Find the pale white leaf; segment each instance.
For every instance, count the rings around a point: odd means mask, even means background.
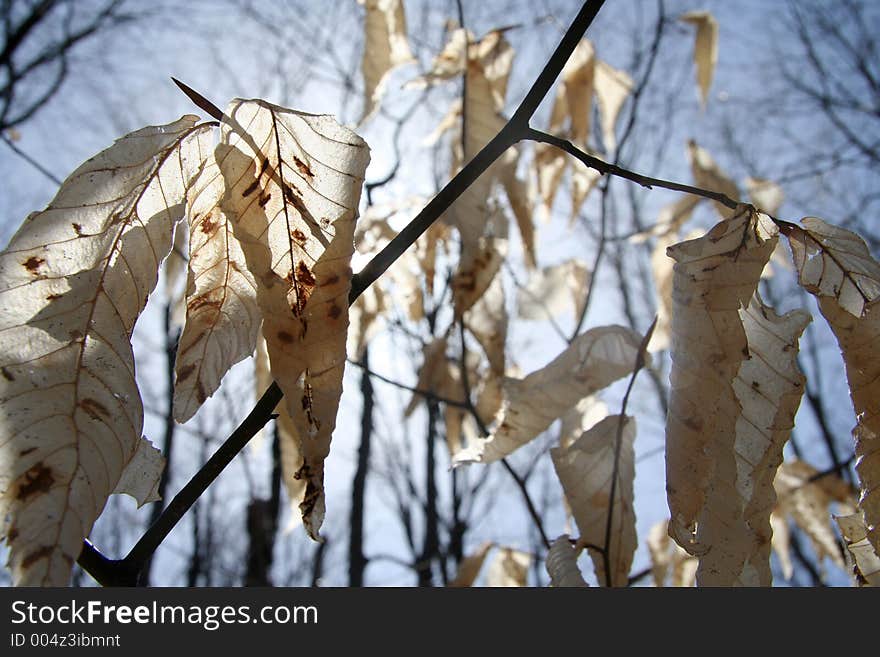
[[[526,586],[529,567],[531,563],[532,556],[528,553],[511,548],[499,547],[493,556],[487,569],[486,578],[486,587],[522,587]]]
[[[361,122],[369,118],[375,111],[384,92],[389,73],[398,66],[414,61],[407,38],[403,0],[357,0],[366,9],[364,49],[361,68],[364,81],[365,99]]]
[[[175,368],[176,378],[173,402],[174,417],[180,424],[188,421],[205,401],[219,388],[221,380],[231,366],[253,354],[260,328],[261,318],[256,297],[256,283],[247,266],[242,248],[233,233],[233,227],[219,206],[225,192],[224,180],[213,154],[213,144],[209,141],[201,144],[204,149],[205,170],[187,194],[187,213],[190,224],[188,269],[185,324],[178,344]]]
[[[464,315],[464,324],[481,345],[488,359],[492,376],[503,377],[505,373],[505,349],[507,333],[508,317],[505,301],[504,289],[501,276],[496,275],[488,288],[481,298]]]
[[[0,256],[0,499],[0,516],[9,549],[9,562],[15,585],[66,585],[83,541],[140,445],[144,412],[137,386],[130,338],[136,321],[157,281],[160,264],[170,251],[175,223],[183,216],[185,192],[201,169],[199,142],[211,128],[194,126],[198,117],[188,116],[168,125],[143,128],[124,137],[71,173],[45,211],[31,214]]]
[[[861,514],[853,514],[835,518],[845,542],[854,564],[854,575],[859,585],[880,586],[880,557],[868,540],[866,528]]]
[[[464,557],[460,563],[455,579],[449,583],[449,587],[471,587],[477,578],[490,549],[495,545],[490,542],[485,542],[473,553]]]
[[[750,176],[745,179],[746,187],[753,205],[759,210],[771,216],[776,216],[784,200],[784,192],[778,184],[769,180]]]
[[[607,326],[592,329],[580,335],[548,365],[522,379],[504,378],[503,383],[504,401],[496,419],[497,426],[491,435],[478,441],[455,456],[454,463],[482,462],[489,463],[504,457],[530,441],[576,405],[579,401],[632,372],[640,345],[640,336],[629,329],[619,326]]]
[[[126,466],[113,492],[115,494],[127,494],[136,500],[139,507],[147,503],[156,502],[161,500],[158,489],[162,473],[165,467],[166,461],[160,450],[153,446],[149,439],[143,438],[137,443],[136,451]]]
[[[575,317],[580,316],[590,278],[590,274],[585,264],[577,259],[571,259],[560,264],[543,268],[532,273],[526,285],[517,292],[517,313],[520,318],[534,320],[544,320],[557,317],[572,308]]]

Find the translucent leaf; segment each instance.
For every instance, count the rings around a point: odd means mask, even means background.
[[[206,163],[204,172],[189,191],[187,198],[187,213],[190,223],[189,252],[185,324],[178,345],[175,369],[174,418],[181,423],[188,421],[207,398],[219,388],[221,380],[231,366],[253,354],[260,327],[261,319],[256,297],[256,283],[247,266],[242,248],[233,233],[233,227],[219,206],[225,191],[224,180],[213,154],[213,145],[209,141],[202,144]]]
[[[421,391],[432,392],[439,394],[440,383],[445,376],[447,359],[446,355],[447,341],[445,337],[436,338],[430,343],[426,345],[423,351],[423,363],[419,370],[416,390]],[[409,417],[425,397],[415,392],[404,412],[404,416]]]
[[[714,513],[710,522],[717,518],[716,541],[726,545],[701,558],[700,567],[735,574],[730,583],[753,586],[770,586],[773,580],[770,568],[771,531],[770,516],[777,502],[773,484],[777,469],[783,460],[783,448],[790,435],[806,381],[797,364],[800,336],[812,318],[808,313],[795,310],[781,317],[764,304],[756,293],[747,309],[741,312],[750,355],[742,364],[732,386],[743,409],[736,426],[736,470],[733,476],[736,494],[732,494],[728,486],[717,486],[718,468],[713,480],[707,504],[712,505]],[[725,522],[739,511],[744,523],[738,519],[725,526]],[[743,552],[731,548],[742,540]],[[730,517],[722,511],[728,505],[732,507]]]
[[[800,284],[818,298],[819,308],[835,335],[842,353],[857,423],[853,431],[855,443],[856,469],[859,476],[861,492],[859,507],[863,512],[869,540],[876,550],[880,553],[880,354],[877,349],[880,335],[880,264],[871,257],[863,241],[853,233],[827,224],[816,218],[802,219],[805,229],[794,227],[788,234]]]
[[[693,587],[695,582],[698,560],[670,539],[668,528],[668,520],[662,520],[654,525],[649,532],[647,539],[647,544],[651,558],[652,575],[656,587],[663,587],[667,585],[674,587]]]
[[[283,399],[273,411],[277,414],[276,427],[280,453],[282,478],[291,506],[290,518],[286,528],[289,532],[303,521],[297,507],[303,500],[306,489],[306,479],[296,477],[302,462],[301,445],[301,437]],[[265,339],[260,335],[256,349],[255,362],[255,391],[258,400],[273,381],[270,369],[269,357]]]
[[[232,222],[255,280],[273,378],[280,386],[301,442],[302,463],[295,476],[306,481],[306,493],[300,506],[306,531],[317,541],[324,514],[323,472],[342,389],[355,219],[370,150],[360,138],[328,116],[307,114],[274,106],[263,101],[234,100],[226,110],[217,157],[227,188],[222,208]]]
[[[582,206],[591,192],[599,182],[601,174],[597,171],[588,167],[579,161],[572,162],[571,180],[572,208],[569,220],[569,229],[574,225],[579,214]]]
[[[667,417],[667,493],[671,513],[670,532],[677,542],[692,554],[699,554],[710,548],[696,528],[703,515],[713,513],[706,503],[707,492],[712,484],[729,486],[735,478],[734,448],[737,422],[742,410],[732,384],[743,361],[750,356],[749,347],[740,312],[753,298],[762,271],[777,241],[776,228],[768,218],[743,205],[731,219],[721,222],[703,237],[669,247],[668,253],[674,260],[672,335],[669,413]],[[728,479],[716,481],[716,472]]]
[[[571,544],[568,535],[562,535],[552,543],[545,560],[546,569],[550,577],[552,586],[559,588],[574,587],[588,587],[577,566],[578,551]]]
[[[182,216],[186,189],[201,169],[198,142],[211,128],[194,126],[198,117],[188,116],[170,125],[144,128],[126,136],[79,167],[67,178],[46,210],[30,215],[0,256],[0,408],[0,514],[9,550],[9,562],[16,585],[66,585],[82,543],[142,442],[143,410],[136,382],[130,337],[137,319],[157,281],[160,262],[170,253],[174,225]]]
[[[487,569],[486,578],[486,587],[525,587],[527,582],[528,569],[531,563],[532,556],[528,553],[511,548],[499,547],[493,556]]]
[[[519,290],[517,297],[517,313],[522,319],[543,320],[557,317],[568,310],[573,308],[575,317],[580,316],[590,278],[590,274],[585,264],[576,258],[533,272],[527,284]]]
[[[497,427],[489,437],[479,440],[455,456],[454,463],[480,462],[489,463],[504,457],[530,441],[576,405],[579,401],[632,372],[640,344],[640,337],[629,329],[619,326],[606,326],[592,329],[580,335],[548,365],[522,379],[504,378],[503,383],[504,402],[496,419]]]
[[[827,556],[842,568],[845,564],[831,523],[833,502],[839,503],[838,511],[847,514],[855,511],[855,499],[847,484],[833,473],[816,478],[820,474],[815,468],[804,462],[795,460],[783,463],[778,470],[774,485],[778,497],[777,508],[780,514],[789,516],[802,531],[810,537],[815,553],[820,560]]]
[[[745,181],[747,190],[753,205],[766,214],[773,216],[777,214],[784,200],[784,193],[781,187],[775,182],[761,178],[747,177]]]
[[[652,235],[663,237],[676,233],[691,217],[696,207],[702,199],[696,195],[685,194],[674,203],[664,206],[659,213],[656,223],[646,232],[636,234],[632,238],[634,242],[640,242]]]
[[[491,548],[493,547],[493,543],[489,542],[484,542],[474,553],[467,556],[460,562],[458,571],[456,577],[449,585],[451,587],[471,587],[475,581]]]
[[[489,287],[499,270],[508,252],[508,223],[496,208],[491,214],[491,219],[485,227],[485,233],[472,242],[463,241],[461,255],[458,267],[452,282],[455,317],[459,318],[479,300]]]
[[[504,289],[500,275],[495,277],[490,286],[479,300],[464,316],[464,324],[481,345],[489,361],[490,369],[493,376],[502,377],[505,373],[505,347],[507,334],[508,318],[505,301]]]
[[[568,136],[577,145],[586,146],[590,133],[596,62],[593,46],[589,40],[583,38],[578,44],[566,63],[561,74],[561,84],[551,114],[551,130],[558,129],[566,116],[570,124]]]
[[[867,539],[867,531],[861,514],[854,514],[835,518],[853,562],[853,570],[857,583],[861,585],[880,586],[880,557]]]
[[[528,269],[534,269],[536,265],[535,231],[533,221],[533,205],[525,182],[516,176],[518,153],[510,149],[502,158],[498,171],[499,181],[503,186],[515,218],[520,234],[526,265]]]
[[[136,452],[124,469],[113,493],[118,494],[127,494],[136,500],[139,507],[147,503],[161,501],[158,491],[161,476],[165,467],[166,461],[160,450],[153,446],[149,440],[142,438],[137,444]]]
[[[671,342],[671,324],[673,308],[672,291],[673,293],[674,260],[667,255],[667,248],[673,245],[679,237],[674,234],[667,234],[657,239],[655,246],[651,254],[651,267],[657,298],[657,322],[648,348],[652,351],[668,349]]]
[[[790,533],[788,523],[784,515],[777,506],[771,514],[770,519],[770,523],[772,530],[772,538],[771,543],[772,549],[777,555],[783,575],[786,580],[790,580],[793,575],[793,568],[790,551]]]
[[[567,447],[558,447],[551,450],[553,462],[580,533],[579,544],[586,545],[593,561],[598,582],[602,585],[626,586],[637,542],[633,500],[635,420],[631,417],[613,415],[605,418]],[[616,452],[619,456],[616,482],[614,486],[613,509],[611,494]],[[612,512],[610,543],[605,545],[609,508]],[[611,573],[607,574],[605,557],[595,546],[605,550]]]
[[[379,285],[370,285],[358,298],[349,310],[349,317],[350,323],[348,332],[346,352],[351,359],[358,360],[362,358],[365,348],[381,327],[379,321],[388,309],[384,293]]]
[[[706,105],[717,59],[718,23],[709,11],[693,11],[680,16],[680,20],[696,25],[696,33],[694,51],[694,57],[697,73],[697,80],[701,95],[702,105]]]
[[[626,72],[615,68],[603,61],[596,59],[594,78],[595,92],[602,126],[603,142],[606,152],[613,152],[617,145],[615,133],[615,126],[621,109],[633,86],[633,80]]]
[[[803,228],[793,226],[787,233],[800,283],[809,292],[817,296],[834,298],[841,307],[855,317],[864,316],[867,305],[880,297],[880,263],[873,259],[864,242],[858,235],[847,230],[831,225],[816,217],[807,217],[801,220]]]
[[[559,435],[559,446],[564,448],[568,447],[586,431],[610,414],[607,405],[602,401],[594,396],[589,396],[582,399],[569,411],[562,417]]]
[[[691,140],[688,143],[688,153],[695,185],[705,190],[722,193],[735,202],[739,198],[739,190],[735,183],[724,173],[706,150],[697,145],[695,141]],[[713,202],[718,214],[723,218],[728,218],[737,212],[718,202]]]
[[[407,39],[403,0],[357,0],[366,9],[364,49],[361,68],[364,80],[365,101],[361,123],[371,116],[376,109],[384,91],[389,73],[398,66],[414,61]]]

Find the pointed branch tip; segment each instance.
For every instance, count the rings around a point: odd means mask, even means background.
[[[185,84],[173,77],[171,79],[195,105],[207,113],[216,120],[223,121],[223,113],[219,108],[206,98]]]

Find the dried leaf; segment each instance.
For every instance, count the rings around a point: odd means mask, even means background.
[[[533,214],[533,205],[525,182],[518,178],[516,173],[518,153],[511,149],[502,157],[498,171],[499,181],[504,188],[520,233],[526,267],[533,270],[536,266],[535,232],[532,218]]]
[[[571,544],[568,535],[562,535],[552,543],[545,560],[546,569],[550,577],[552,586],[559,588],[574,587],[588,587],[577,565],[578,552]]]
[[[571,259],[558,265],[547,267],[532,273],[528,283],[519,290],[517,297],[517,311],[520,318],[534,320],[544,320],[557,317],[573,307],[575,317],[580,316],[586,297],[586,290],[589,284],[590,274],[585,264],[577,259]]]
[[[839,306],[855,317],[863,317],[866,312],[866,306],[880,297],[880,263],[874,260],[863,240],[854,233],[827,223],[817,217],[807,217],[800,220],[804,228],[792,226],[787,232],[791,249],[801,286],[816,296],[836,299]]]
[[[617,146],[615,128],[618,116],[633,87],[633,79],[625,72],[615,68],[603,61],[597,59],[595,64],[594,83],[596,96],[602,128],[603,142],[606,152],[614,152]]]
[[[466,242],[462,234],[462,251],[457,270],[452,281],[454,308],[456,319],[460,319],[482,296],[490,286],[508,252],[508,223],[496,208],[491,214],[490,220],[485,227],[485,233],[472,242]]]
[[[784,200],[784,193],[781,187],[776,183],[766,179],[750,177],[747,177],[745,181],[747,190],[753,205],[759,210],[771,216],[776,216]]]
[[[695,183],[697,187],[726,195],[730,199],[735,201],[739,199],[739,190],[735,183],[724,173],[706,150],[697,145],[695,141],[691,140],[688,143],[688,155]],[[714,205],[719,215],[723,218],[728,218],[737,212],[714,200]]]
[[[589,396],[582,399],[569,411],[562,417],[560,426],[559,439],[559,446],[566,449],[585,432],[609,415],[608,407],[604,402],[594,396]]]
[[[0,257],[0,331],[4,335],[0,352],[0,515],[9,549],[9,561],[15,585],[66,585],[83,541],[129,464],[141,448],[143,410],[136,382],[130,338],[136,321],[157,281],[159,265],[170,251],[174,224],[182,217],[185,192],[201,169],[198,140],[208,138],[209,128],[195,126],[198,117],[187,116],[169,125],[143,128],[124,137],[73,171],[46,210],[29,216]]]
[[[836,517],[835,519],[843,536],[848,550],[854,563],[853,568],[854,577],[859,585],[880,586],[880,558],[867,538],[867,531],[861,514],[853,514],[848,516]]]
[[[641,242],[651,236],[663,237],[677,233],[682,226],[689,220],[698,204],[703,200],[701,197],[689,194],[685,194],[677,201],[662,208],[655,223],[648,231],[639,233],[632,237],[632,242]]]
[[[669,578],[669,586],[676,587],[690,587],[694,586],[698,564],[698,560],[670,539],[668,529],[668,520],[662,520],[653,526],[648,535],[647,544],[651,558],[653,579],[656,587],[664,587]]]
[[[449,587],[457,588],[462,587],[471,587],[478,576],[487,555],[494,544],[490,542],[484,542],[474,553],[467,556],[460,562],[458,572],[455,579],[449,585]]]
[[[629,329],[619,326],[606,326],[592,329],[579,336],[548,365],[523,379],[505,378],[503,382],[504,401],[497,417],[497,427],[489,437],[479,440],[455,456],[454,464],[473,462],[489,463],[504,457],[536,437],[581,400],[632,372],[640,344],[640,337]]]
[[[839,511],[850,513],[855,512],[855,499],[847,484],[835,475],[829,473],[817,479],[819,472],[807,463],[800,461],[787,461],[780,466],[774,484],[778,498],[777,507],[779,513],[791,517],[795,524],[810,537],[815,552],[820,562],[826,555],[842,568],[845,564],[831,522],[833,502],[840,503]]]
[[[188,421],[208,398],[219,388],[221,380],[231,366],[253,354],[261,322],[254,277],[248,269],[241,246],[233,233],[233,227],[219,206],[225,191],[224,179],[212,152],[213,146],[209,141],[205,145],[205,170],[187,194],[187,214],[190,220],[189,253],[185,325],[178,345],[175,369],[176,379],[173,402],[175,419],[180,423]]]
[[[446,359],[447,341],[445,337],[438,337],[424,347],[423,364],[419,370],[416,390],[438,394],[443,380],[446,375],[447,357]],[[421,403],[424,398],[422,394],[414,393],[408,405],[404,411],[404,417],[409,417]]]
[[[880,265],[871,257],[864,242],[854,233],[827,224],[819,219],[809,217],[802,220],[805,229],[794,227],[787,232],[801,286],[818,297],[819,308],[835,335],[842,353],[857,423],[853,433],[861,493],[859,507],[863,512],[869,540],[876,551],[880,552],[880,358],[876,346],[880,340]]]
[[[506,308],[504,290],[501,277],[496,275],[488,289],[474,306],[464,314],[464,323],[466,327],[474,336],[483,348],[488,359],[492,376],[503,377],[505,373],[505,347],[507,334],[508,316]]]
[[[384,92],[388,75],[396,67],[414,61],[407,39],[403,0],[357,0],[366,9],[364,50],[361,67],[364,80],[365,101],[361,123],[368,119],[375,111]]]
[[[161,500],[158,490],[161,476],[165,467],[166,461],[160,450],[153,446],[149,440],[143,438],[138,441],[135,453],[124,469],[113,493],[118,494],[127,494],[136,500],[139,508],[147,503],[156,502]]]
[[[384,293],[379,285],[370,285],[358,298],[349,310],[349,326],[346,350],[348,357],[354,360],[360,360],[367,345],[380,329],[379,321],[387,310],[387,306]]]
[[[488,566],[486,577],[486,587],[525,587],[527,582],[528,569],[531,563],[532,556],[528,553],[511,548],[499,547]]]
[[[667,249],[677,241],[678,237],[674,232],[658,238],[651,255],[651,266],[657,297],[657,322],[649,346],[649,350],[653,351],[669,349],[671,341],[671,322],[673,310],[673,298],[674,260],[667,255]]]
[[[572,162],[571,181],[572,206],[569,221],[569,228],[573,227],[580,212],[582,206],[601,178],[601,174],[594,169],[588,167],[579,161]]]
[[[222,139],[216,154],[227,188],[221,209],[229,216],[255,279],[272,373],[285,395],[285,401],[301,441],[302,464],[296,475],[308,485],[301,508],[307,533],[317,541],[324,514],[323,471],[342,389],[355,220],[369,149],[359,137],[328,116],[304,114],[259,101],[234,100],[228,108],[221,127]]]
[[[598,582],[602,585],[626,586],[637,542],[633,499],[635,420],[627,416],[613,415],[605,418],[568,447],[558,447],[551,450],[554,466],[580,532],[579,544],[586,545],[593,561]],[[605,545],[609,510],[613,500],[610,543]],[[605,549],[611,571],[609,576],[606,570],[605,555],[590,545]],[[613,484],[616,453],[618,457],[617,478]],[[612,499],[612,485],[615,493]]]
[[[671,514],[670,532],[675,541],[693,555],[704,553],[712,545],[704,542],[705,516],[713,511],[706,505],[707,493],[715,494],[714,486],[730,488],[735,482],[736,465],[734,460],[735,428],[742,409],[733,388],[733,382],[743,361],[749,357],[749,345],[739,312],[754,296],[761,273],[777,241],[776,229],[766,216],[755,213],[751,206],[742,205],[733,217],[718,224],[706,236],[669,247],[668,253],[675,261],[673,289],[671,394],[667,419],[667,492]],[[735,489],[727,492],[735,496]]]
[[[568,135],[571,141],[580,146],[586,146],[590,134],[592,101],[594,90],[596,63],[594,48],[589,40],[583,38],[578,44],[566,63],[561,74],[561,84],[551,114],[551,130],[558,129],[563,123],[566,116],[570,124]]]
[[[707,102],[709,90],[711,85],[717,58],[718,23],[709,11],[693,11],[680,16],[680,20],[696,26],[696,33],[694,51],[694,56],[697,72],[697,80],[701,95],[701,100],[704,108]]]
[[[772,549],[777,555],[783,575],[786,580],[790,580],[793,575],[793,567],[790,552],[790,533],[787,521],[784,514],[778,507],[771,514],[770,519],[770,523],[772,530],[772,538],[771,543]]]
[[[306,489],[306,481],[296,476],[303,461],[300,447],[301,437],[283,399],[275,409],[277,438],[279,443],[282,477],[291,505],[291,514],[286,530],[290,531],[303,521],[297,505],[303,501]],[[256,348],[255,365],[255,383],[257,399],[261,396],[273,381],[270,369],[269,356],[265,339],[260,335]]]

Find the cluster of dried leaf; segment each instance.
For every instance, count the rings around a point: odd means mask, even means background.
[[[461,250],[452,284],[454,313],[448,332],[426,347],[417,389],[447,399],[446,431],[453,463],[488,463],[503,458],[562,421],[552,459],[580,537],[554,540],[545,561],[554,586],[586,586],[575,560],[587,548],[600,584],[626,585],[637,543],[633,497],[635,418],[609,412],[594,395],[621,378],[635,374],[647,359],[643,337],[621,326],[595,327],[575,337],[548,365],[524,377],[514,376],[505,354],[508,308],[500,268],[508,254],[508,222],[517,223],[531,277],[515,300],[519,317],[544,319],[569,310],[580,315],[590,272],[577,259],[539,270],[533,222],[536,207],[551,208],[569,159],[543,143],[535,151],[529,184],[517,175],[520,151],[512,149],[480,178],[383,278],[348,308],[354,249],[369,257],[395,236],[385,219],[402,208],[373,208],[355,225],[369,150],[362,139],[327,116],[307,115],[257,100],[233,100],[220,123],[198,124],[196,116],[130,133],[71,173],[47,209],[28,217],[0,258],[0,513],[16,584],[65,585],[82,544],[111,494],[121,492],[152,502],[164,460],[142,435],[143,410],[135,379],[131,335],[180,224],[188,228],[189,259],[184,322],[176,369],[174,418],[185,423],[215,391],[230,366],[256,353],[258,387],[276,380],[286,397],[278,411],[285,481],[309,534],[318,541],[324,514],[323,468],[336,420],[346,354],[356,357],[393,304],[415,319],[423,315],[422,295],[433,288],[439,250],[449,251],[456,231]],[[786,563],[785,516],[792,516],[821,550],[839,560],[827,511],[832,500],[843,506],[838,524],[864,582],[879,578],[880,362],[876,349],[880,268],[858,236],[811,217],[796,225],[773,219],[782,194],[771,182],[749,181],[754,205],[716,206],[723,219],[705,235],[680,242],[679,232],[701,199],[689,196],[667,209],[643,238],[656,238],[654,263],[661,314],[650,348],[670,350],[673,363],[667,433],[667,486],[671,518],[648,536],[656,582],[744,585],[769,585],[771,540]],[[862,493],[857,503],[832,475],[816,479],[805,464],[781,462],[805,382],[797,366],[798,339],[811,317],[801,310],[779,316],[756,292],[782,232],[787,237],[800,284],[813,295],[841,346],[858,421],[855,436]],[[474,156],[500,130],[513,51],[500,30],[478,39],[458,28],[429,71],[407,85],[416,88],[464,76],[467,91],[430,138],[435,141],[451,129],[455,168]],[[629,77],[598,58],[584,39],[562,72],[549,129],[587,150],[590,110],[596,100],[605,152],[614,151],[616,118],[633,85]],[[365,119],[377,108],[390,69],[411,60],[401,1],[366,0]],[[470,586],[494,546],[488,583],[524,586],[531,555],[488,543],[464,563],[456,584]],[[718,27],[709,14],[684,15],[695,26],[698,85],[705,103],[714,65]],[[738,199],[738,188],[699,146],[688,147],[696,185]],[[460,365],[449,354],[448,337],[460,322],[484,351]],[[576,162],[570,172],[573,214],[577,214],[599,175]],[[405,413],[412,414],[422,398],[416,394]]]

